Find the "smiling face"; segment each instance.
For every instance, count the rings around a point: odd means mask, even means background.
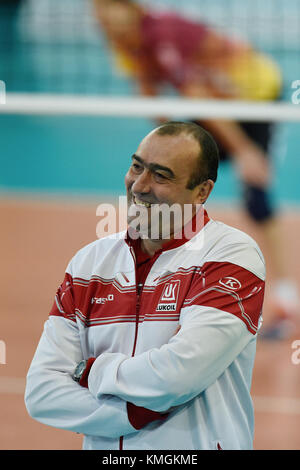
[[[204,202],[212,188],[208,191],[204,183],[201,184],[192,189],[188,189],[188,184],[193,174],[197,169],[198,160],[200,151],[199,144],[194,137],[184,132],[177,135],[160,135],[154,130],[143,139],[136,152],[132,157],[132,163],[125,177],[125,183],[127,191],[128,209],[128,223],[131,224],[135,216],[130,214],[135,212],[133,209],[143,208],[150,212],[154,205],[160,205],[164,204],[168,206],[177,205],[183,210],[185,205],[191,205],[193,209],[193,216],[196,210],[196,204],[200,204]],[[148,227],[150,230],[151,220],[150,216]],[[172,236],[174,227],[171,227],[170,233]]]

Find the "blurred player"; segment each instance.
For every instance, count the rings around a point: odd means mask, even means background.
[[[268,57],[256,51],[248,44],[221,35],[205,24],[189,20],[171,12],[152,12],[131,0],[94,0],[97,17],[121,68],[135,80],[142,95],[154,96],[161,92],[163,85],[172,85],[180,95],[191,98],[215,98],[266,101],[279,99],[281,91],[281,74],[275,63]],[[298,294],[295,284],[289,277],[282,253],[279,220],[270,199],[269,189],[270,183],[270,163],[268,157],[268,150],[272,135],[272,124],[268,122],[257,122],[239,123],[228,120],[201,121],[200,124],[210,131],[219,145],[221,160],[231,158],[242,183],[245,208],[261,233],[264,243],[268,250],[268,263],[274,276],[273,286],[271,290],[274,318],[271,325],[263,331],[265,336],[278,337],[285,336],[287,323],[294,318],[298,308]]]

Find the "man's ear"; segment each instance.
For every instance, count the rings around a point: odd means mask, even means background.
[[[197,202],[201,204],[204,204],[208,198],[213,189],[214,185],[214,182],[210,179],[208,179],[200,184],[199,187],[198,200]]]

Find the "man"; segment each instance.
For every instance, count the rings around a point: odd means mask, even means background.
[[[142,95],[154,96],[163,91],[163,85],[171,85],[179,94],[188,98],[213,98],[236,99],[252,101],[267,101],[279,99],[281,91],[281,74],[276,64],[267,56],[253,49],[249,44],[223,36],[204,23],[192,21],[172,12],[159,12],[143,7],[133,0],[94,0],[96,15],[122,70],[135,80]],[[285,262],[280,223],[270,193],[270,165],[268,154],[273,131],[271,123],[265,122],[251,122],[239,123],[228,120],[203,120],[200,124],[210,131],[219,146],[221,160],[231,159],[241,181],[244,205],[247,213],[258,231],[267,252],[267,263],[272,274],[270,301],[274,314],[274,322],[265,333],[282,336],[290,332],[285,330],[286,320],[294,321],[295,314],[299,311],[299,298],[295,282],[290,278],[289,269]]]
[[[217,178],[218,150],[210,134],[194,123],[170,123],[158,127],[143,139],[132,158],[132,162],[125,179],[128,203],[128,231],[98,240],[80,250],[69,263],[28,373],[25,398],[27,409],[32,417],[45,424],[85,434],[83,449],[251,449],[253,438],[253,409],[250,395],[251,379],[264,292],[265,267],[262,255],[254,240],[240,231],[210,219],[203,206],[210,194]],[[190,218],[184,217],[181,231],[173,217],[158,222],[158,235],[152,237],[152,211],[157,215],[156,209],[175,205],[185,211],[190,208]],[[168,238],[161,237],[163,225],[169,225]],[[139,224],[135,224],[134,211],[142,213]]]

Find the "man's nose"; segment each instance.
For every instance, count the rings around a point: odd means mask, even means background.
[[[136,178],[132,186],[132,191],[137,194],[140,193],[149,193],[151,190],[151,174],[149,170],[145,169],[144,169],[142,173],[136,177]]]

